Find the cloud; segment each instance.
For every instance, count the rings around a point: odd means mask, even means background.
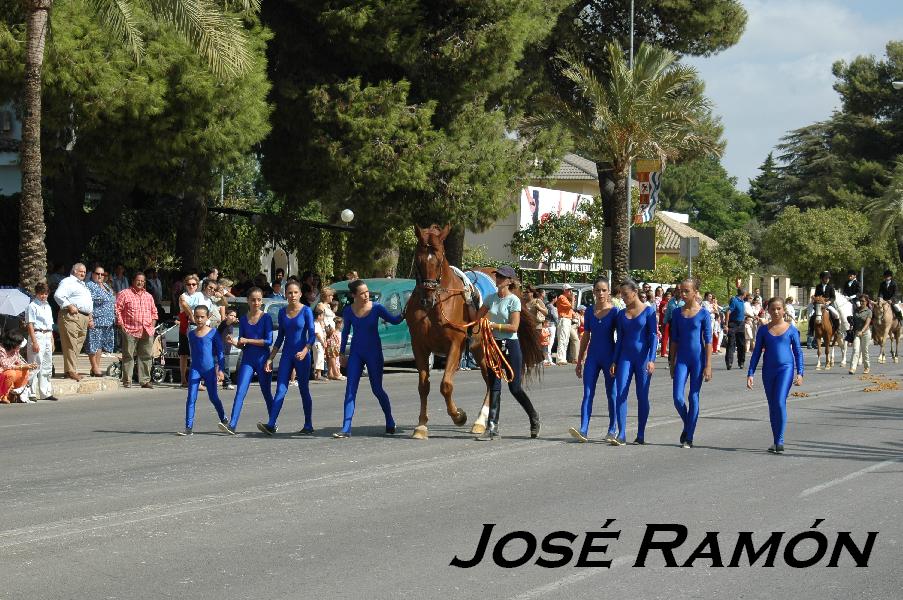
[[[687,59],[687,63],[695,67],[706,84],[706,93],[713,100],[716,112],[722,116],[728,145],[723,163],[728,172],[737,177],[739,187],[746,189],[766,156],[787,132],[825,118],[841,106],[839,97],[832,88],[834,81],[830,66],[837,60],[849,60],[863,54],[883,55],[886,42],[901,38],[903,29],[903,3],[892,0],[845,3],[838,0],[753,0],[744,3],[749,15],[746,33],[737,45],[714,57]]]

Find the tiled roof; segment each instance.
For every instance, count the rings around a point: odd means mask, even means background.
[[[598,174],[596,166],[594,162],[588,159],[584,158],[572,153],[569,153],[564,155],[557,171],[549,176],[543,177],[543,179],[558,180],[598,180]]]
[[[688,225],[677,221],[658,212],[655,216],[655,221],[657,244],[659,250],[680,250],[680,240],[684,238],[697,237],[700,239],[700,244],[705,244],[710,249],[716,248],[718,244],[714,239],[694,229]]]

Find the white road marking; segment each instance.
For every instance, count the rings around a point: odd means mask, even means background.
[[[613,560],[610,568],[594,568],[583,570],[537,588],[522,593],[514,597],[510,600],[532,600],[536,598],[540,598],[557,591],[562,588],[600,574],[606,573],[612,569],[633,562],[636,558],[635,554],[628,556],[622,556]]]
[[[839,484],[847,482],[860,476],[880,469],[887,466],[897,463],[899,461],[893,460],[890,460],[875,464],[844,476],[807,489],[800,493],[798,497],[803,498]]]
[[[40,425],[43,423],[20,423],[18,424],[0,425],[0,428],[11,428],[27,426],[33,426]]]

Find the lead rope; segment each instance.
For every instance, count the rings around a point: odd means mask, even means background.
[[[445,313],[441,298],[438,304],[440,316],[447,324],[464,332],[470,327],[478,324],[481,338],[481,345],[486,366],[499,378],[509,384],[515,377],[514,370],[501,350],[491,331],[492,323],[487,316],[477,321],[472,321],[468,323],[460,323],[450,320]]]

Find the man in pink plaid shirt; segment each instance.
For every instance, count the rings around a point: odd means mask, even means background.
[[[150,379],[154,332],[158,315],[153,297],[146,289],[146,280],[144,274],[139,271],[133,278],[131,287],[124,289],[117,294],[115,306],[116,321],[122,329],[122,374],[124,387],[130,387],[135,360],[137,354],[140,387],[149,389],[153,387]]]

